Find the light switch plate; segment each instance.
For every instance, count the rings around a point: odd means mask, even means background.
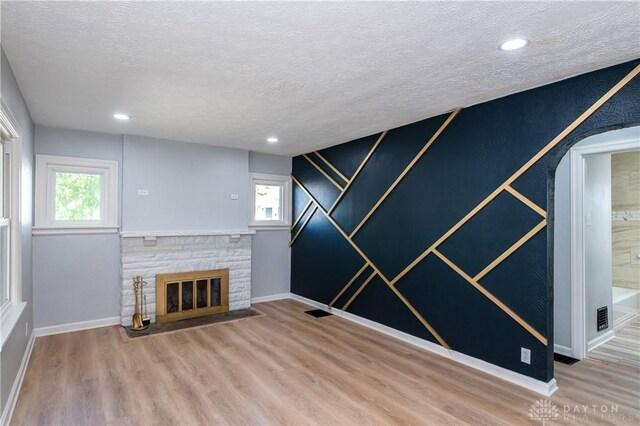
[[[138,191],[138,195],[141,196],[147,196],[149,195],[149,191],[146,189],[139,189]]]
[[[239,199],[239,195],[234,193],[231,194],[231,199],[233,200],[237,200]]]

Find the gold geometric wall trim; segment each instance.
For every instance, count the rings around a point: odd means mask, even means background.
[[[341,191],[343,191],[343,187],[339,184],[328,174],[310,158],[305,154],[303,154],[303,157],[314,167],[332,184]]]
[[[351,239],[359,230],[374,213],[378,208],[397,186],[405,176],[413,167],[422,156],[449,124],[460,112],[462,108],[459,108],[454,110],[440,127],[426,143],[420,151],[416,154],[412,160],[390,186],[382,196],[375,204],[355,228],[349,236]]]
[[[327,306],[332,307],[335,303],[344,293],[358,278],[369,266],[369,265],[366,261],[363,266],[349,281],[340,291],[329,304],[330,305]]]
[[[478,281],[485,276],[509,256],[512,254],[534,236],[547,225],[546,218],[537,225],[498,257],[474,277],[472,278],[476,281]]]
[[[474,287],[482,294],[486,297],[524,328],[544,345],[547,346],[547,339],[538,332],[505,304],[496,297],[463,271],[456,265],[434,248],[433,253]]]
[[[293,223],[290,228],[290,232],[292,232],[295,228],[296,226],[305,214],[309,207],[314,203],[310,199],[303,209],[298,217]]]
[[[501,193],[505,190],[547,153],[612,97],[630,81],[640,73],[640,65],[638,65],[599,99],[553,139],[543,148],[513,174],[474,208],[413,261],[399,274],[395,278],[391,280],[392,286],[396,283],[437,247],[448,238],[486,206]]]
[[[327,219],[334,227],[356,251],[374,271],[374,273],[381,277],[385,283],[423,325],[436,339],[444,348],[451,349],[448,345],[435,330],[409,302],[398,290],[391,285],[389,281],[371,261],[364,253],[348,236],[326,211],[322,207],[309,191],[305,188],[303,184],[298,181],[292,173],[291,177],[294,183],[311,199],[312,199],[316,207]]]
[[[319,158],[335,173],[346,183],[348,183],[349,179],[344,176],[339,170],[324,157],[319,152],[315,151],[314,154]]]
[[[345,304],[342,308],[343,311],[346,311],[350,305],[376,275],[376,271],[373,271],[370,275]]]
[[[333,204],[328,211],[328,214],[331,214],[351,185],[351,184],[357,177],[377,148],[388,132],[389,131],[385,130],[381,134],[367,154],[352,176],[347,183],[347,184],[339,195],[336,199]]]
[[[548,217],[547,216],[547,212],[532,201],[516,190],[512,186],[508,186],[504,189],[520,201],[539,214],[544,218]]]
[[[476,206],[418,256],[390,281],[355,243],[352,238],[394,189],[451,121],[458,115],[460,109],[455,110],[403,171],[358,225],[350,235],[346,234],[330,215],[388,131],[383,132],[356,171],[343,188],[337,183],[306,155],[303,156],[333,184],[339,188],[341,192],[329,210],[325,211],[307,189],[292,174],[292,179],[315,204],[315,209],[320,210],[327,219],[365,261],[365,265],[361,269],[342,289],[330,304],[333,305],[338,299],[369,266],[373,269],[372,273],[345,305],[343,309],[348,308],[366,286],[377,274],[405,305],[420,321],[438,341],[443,347],[450,348],[433,328],[398,290],[395,285],[419,263],[432,253],[462,277],[471,285],[544,345],[548,345],[547,339],[505,304],[477,282],[484,277],[539,232],[547,226],[547,212],[512,187],[513,183],[611,98],[628,83],[640,73],[640,65],[638,65],[531,158]],[[505,191],[541,216],[543,220],[493,261],[474,277],[470,276],[440,252],[437,248],[497,197]],[[334,172],[338,171],[318,154]],[[296,235],[300,235],[301,228]]]
[[[293,245],[293,244],[297,238],[309,222],[314,214],[318,208],[317,204],[311,211],[307,218],[301,226],[291,241],[290,240],[289,246]]]

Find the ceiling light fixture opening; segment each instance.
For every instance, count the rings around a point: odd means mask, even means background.
[[[503,51],[508,51],[517,50],[522,48],[526,46],[529,42],[526,38],[515,38],[505,42],[500,45],[499,49]]]
[[[114,118],[118,120],[129,120],[130,118],[130,116],[126,114],[121,113],[117,113],[113,115]]]
[[[268,143],[276,143],[278,142],[278,138],[276,137],[268,137],[267,140]]]

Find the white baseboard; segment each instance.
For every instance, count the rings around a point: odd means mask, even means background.
[[[614,322],[614,331],[621,329],[629,323],[633,321],[637,318],[639,314],[638,311],[636,311],[627,314],[615,321]]]
[[[118,325],[120,324],[120,316],[115,317],[111,317],[94,320],[85,321],[65,324],[36,328],[34,330],[36,337],[46,336],[64,333],[84,330],[103,327],[107,326]]]
[[[554,345],[554,352],[559,354],[562,355],[573,357],[573,352],[572,348],[563,345],[555,344]]]
[[[258,303],[265,302],[290,298],[290,293],[279,293],[281,294],[277,294],[265,296],[255,297],[251,299],[251,303]]]
[[[333,314],[390,336],[468,366],[509,382],[546,396],[550,396],[558,390],[558,387],[555,379],[545,382],[523,375],[476,358],[451,350],[447,350],[441,346],[428,341],[361,317],[336,309],[331,309],[326,305],[298,295],[291,294],[290,298],[314,307],[324,310]]]
[[[593,339],[588,342],[587,350],[590,351],[607,342],[615,337],[615,334],[613,329],[612,329],[600,335]]]
[[[0,425],[7,425],[10,423],[14,410],[16,406],[21,387],[33,349],[35,340],[36,338],[35,331],[32,331],[27,344],[20,366],[13,384],[10,391],[5,408],[0,419]]]

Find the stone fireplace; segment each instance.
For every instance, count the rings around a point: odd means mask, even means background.
[[[251,290],[251,235],[256,231],[223,231],[217,232],[191,231],[169,233],[121,232],[121,325],[130,327],[134,308],[135,301],[132,283],[134,276],[142,276],[147,283],[144,289],[147,311],[152,323],[156,323],[156,275],[183,273],[228,269],[228,310],[250,308]]]

